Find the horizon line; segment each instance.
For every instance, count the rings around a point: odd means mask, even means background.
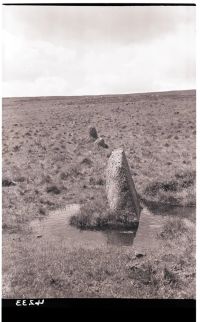
[[[167,90],[159,91],[141,92],[121,93],[103,94],[89,94],[71,95],[48,95],[30,96],[2,96],[2,99],[11,98],[34,98],[51,97],[72,97],[80,97],[97,96],[114,96],[131,95],[149,94],[155,93],[153,94],[160,93],[164,93],[175,92],[180,91],[178,92],[189,91],[196,91],[196,88],[191,89]]]

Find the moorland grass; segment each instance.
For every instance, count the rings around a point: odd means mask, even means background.
[[[157,239],[166,244],[160,254],[145,257],[153,268],[147,271],[152,273],[155,267],[158,278],[158,290],[154,292],[151,284],[144,286],[139,280],[137,289],[137,279],[130,279],[124,265],[133,259],[131,250],[126,250],[130,257],[124,258],[125,250],[76,250],[72,253],[63,245],[55,245],[37,244],[31,232],[26,233],[32,219],[48,216],[49,211],[64,207],[69,203],[92,204],[97,200],[105,201],[105,170],[110,152],[115,148],[124,147],[138,194],[148,200],[174,202],[168,196],[176,198],[180,205],[194,204],[195,194],[193,184],[173,191],[157,188],[155,194],[150,193],[152,186],[143,193],[148,186],[160,181],[164,186],[169,180],[182,181],[174,175],[195,170],[196,149],[195,142],[195,91],[170,93],[158,93],[131,95],[122,95],[99,97],[15,98],[3,99],[2,124],[3,179],[2,195],[3,249],[3,278],[4,288],[3,293],[5,297],[38,297],[46,295],[50,297],[85,296],[111,296],[155,297],[194,297],[194,257],[188,257],[195,246],[187,236],[194,237],[194,232],[191,230],[174,239],[169,238]],[[168,272],[176,273],[174,269],[180,258],[182,267],[179,275],[181,288],[172,289],[172,282],[162,287],[162,265],[166,265],[165,276],[172,275]],[[98,147],[88,139],[88,125],[95,126],[99,134],[108,144],[109,150]],[[191,246],[190,252],[185,252],[187,244]],[[105,278],[105,282],[99,281],[100,277]],[[173,261],[168,263],[168,258]],[[155,264],[158,259],[159,265]]]
[[[163,206],[178,206],[182,207],[195,206],[196,199],[195,192],[195,187],[196,171],[185,171],[187,172],[177,173],[174,178],[164,182],[152,182],[146,186],[143,193],[140,197],[141,201],[148,206],[158,207]],[[114,213],[110,210],[108,205],[106,201],[102,199],[99,199],[86,204],[81,207],[81,211],[70,218],[70,224],[78,228],[83,229],[90,229],[99,230],[107,228],[121,228],[119,227],[128,228],[132,228],[137,226],[137,223],[118,213]]]
[[[71,216],[69,223],[74,226],[81,229],[96,230],[102,230],[110,228],[117,229],[121,228],[128,229],[135,228],[139,225],[137,221],[126,216],[122,213],[110,211],[107,202],[98,200],[98,201],[88,203],[82,206],[80,211],[76,214]]]
[[[165,181],[154,181],[147,185],[144,190],[142,196],[141,194],[141,199],[148,204],[148,202],[160,205],[161,204],[165,205],[178,206],[195,206],[196,202],[195,187],[196,189],[196,171],[188,171],[176,173],[174,177],[169,179]]]
[[[135,248],[123,248],[123,252],[120,248],[113,247],[90,249],[79,248],[70,251],[65,243],[58,244],[45,242],[41,239],[36,241],[31,240],[27,243],[21,242],[19,248],[14,241],[9,242],[11,246],[6,254],[4,254],[3,272],[3,297],[6,298],[41,298],[96,297],[139,298],[163,298],[167,299],[188,298],[195,298],[195,225],[188,220],[183,222],[181,218],[179,218],[181,224],[177,224],[177,218],[170,219],[170,227],[173,226],[173,229],[169,230],[169,223],[166,224],[158,237],[158,248],[154,251],[148,251],[140,257],[135,256]],[[11,260],[13,265],[8,265]]]
[[[153,95],[130,95],[100,98],[96,97],[85,98],[51,98],[29,99],[17,98],[3,99],[2,147],[3,157],[3,187],[2,191],[3,211],[3,224],[11,231],[17,231],[19,226],[54,209],[62,207],[69,203],[83,203],[105,197],[105,169],[110,152],[115,148],[124,147],[136,188],[141,197],[151,200],[174,203],[184,205],[194,204],[195,193],[192,185],[178,191],[168,191],[158,188],[156,194],[149,193],[148,186],[160,182],[165,185],[171,177],[174,181],[176,173],[191,171],[195,170],[195,92],[179,92],[175,93],[161,93]],[[89,139],[88,125],[95,126],[99,134],[105,139],[109,146],[109,151],[98,147]]]

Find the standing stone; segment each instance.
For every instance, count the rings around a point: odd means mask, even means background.
[[[105,142],[103,138],[99,137],[95,142],[95,144],[104,148],[108,148],[108,146]]]
[[[123,149],[120,148],[113,151],[109,159],[106,174],[106,187],[107,197],[110,208],[113,213],[116,213],[116,216],[123,216],[126,220],[130,221],[139,222],[140,215],[141,209],[138,197],[132,177],[130,171],[128,163]]]
[[[95,127],[89,127],[89,136],[93,138],[95,141],[98,137],[98,135]]]

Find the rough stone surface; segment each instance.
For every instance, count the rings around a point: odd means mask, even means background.
[[[138,197],[132,177],[130,171],[129,166],[124,152],[121,148],[113,151],[108,161],[108,164],[106,172],[106,187],[107,197],[110,208],[112,212],[116,212],[116,216],[124,215],[126,219],[130,220],[134,220],[135,222],[139,222],[140,215],[141,209]]]
[[[98,137],[98,135],[95,127],[89,127],[89,136],[93,138],[95,141]]]
[[[105,142],[103,138],[99,137],[95,142],[95,145],[96,143],[99,147],[100,146],[104,148],[108,148],[108,146]]]

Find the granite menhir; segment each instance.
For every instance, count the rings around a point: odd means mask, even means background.
[[[116,214],[116,220],[123,217],[125,222],[132,222],[138,225],[140,216],[141,209],[139,200],[131,174],[124,150],[121,148],[114,150],[109,158],[106,173],[106,187],[107,197],[110,209],[112,213]]]

